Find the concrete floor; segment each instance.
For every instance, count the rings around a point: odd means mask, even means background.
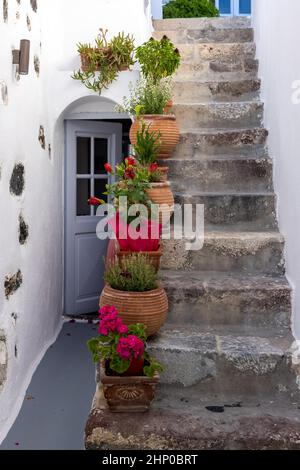
[[[86,341],[93,336],[97,335],[97,326],[84,323],[66,323],[56,343],[49,349],[34,375],[28,390],[20,413],[8,435],[0,447],[0,450],[84,450],[84,429],[90,410],[95,390],[95,367],[92,362],[90,354],[86,346]]]

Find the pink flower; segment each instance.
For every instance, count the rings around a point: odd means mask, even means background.
[[[141,359],[144,353],[145,346],[143,341],[138,338],[138,337],[134,335],[130,335],[127,337],[121,337],[118,343],[116,350],[119,356],[124,360],[130,360],[134,358],[137,359]]]
[[[152,173],[158,170],[158,163],[154,162],[156,163],[152,163],[149,168],[150,173]]]
[[[128,326],[124,325],[122,319],[118,316],[118,312],[115,306],[104,306],[100,311],[100,317],[99,334],[106,336],[111,332],[115,333],[124,334],[128,334]]]

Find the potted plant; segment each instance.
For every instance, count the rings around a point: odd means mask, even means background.
[[[148,337],[156,334],[165,322],[168,311],[168,300],[165,290],[159,285],[154,267],[150,263],[146,256],[138,253],[133,253],[128,258],[123,260],[122,264],[117,260],[108,266],[104,277],[106,284],[102,292],[100,299],[100,308],[109,305],[115,305],[125,324],[129,325],[137,323],[143,323],[146,328],[146,333]]]
[[[98,312],[100,313],[99,336],[91,339],[87,343],[95,363],[100,363],[100,379],[103,387],[104,397],[106,398],[109,409],[113,412],[143,412],[148,410],[153,399],[154,399],[155,387],[159,380],[159,372],[163,371],[163,366],[148,354],[146,340],[145,325],[141,324],[137,324],[126,326],[118,314],[118,309],[114,306],[105,306]]]
[[[95,45],[78,43],[78,49],[81,59],[81,69],[74,73],[72,78],[80,81],[89,89],[101,94],[103,89],[107,89],[112,82],[116,79],[120,71],[127,70],[135,63],[133,57],[135,47],[133,37],[129,35],[125,35],[123,32],[114,37],[109,42],[107,39],[107,30],[100,29],[100,33],[95,41]]]
[[[171,114],[165,114],[165,109],[172,96],[172,85],[169,78],[163,79],[156,83],[150,79],[141,78],[134,87],[131,83],[129,90],[129,98],[124,97],[123,106],[116,108],[120,111],[132,115],[134,120],[130,130],[130,140],[134,146],[137,142],[137,133],[140,129],[144,120],[150,127],[151,131],[160,133],[160,144],[158,154],[160,159],[169,158],[179,142],[179,130],[176,121],[175,115]]]
[[[180,52],[173,44],[165,34],[160,41],[153,38],[150,38],[147,42],[140,46],[136,50],[136,56],[141,66],[143,76],[148,80],[149,79],[156,84],[160,82],[164,78],[173,76],[179,67],[181,61]],[[173,105],[172,99],[169,99],[165,106],[164,110],[165,114],[169,114]]]

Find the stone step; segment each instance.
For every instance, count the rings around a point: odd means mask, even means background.
[[[290,328],[291,312],[291,288],[284,276],[267,276],[261,275],[251,276],[235,275],[231,273],[207,272],[194,271],[190,272],[184,272],[168,270],[162,270],[160,276],[164,287],[167,291],[169,302],[168,324],[177,325],[194,325],[199,328],[224,326],[230,328],[231,332],[235,328],[245,335],[250,329],[259,328],[275,328],[279,331]]]
[[[191,104],[199,102],[208,102],[239,101],[246,101],[257,100],[259,97],[259,93],[261,85],[261,81],[258,79],[254,79],[250,80],[209,82],[204,82],[189,80],[181,81],[177,80],[174,84],[174,96],[173,100],[175,104],[189,103]]]
[[[225,129],[229,128],[242,129],[250,127],[260,127],[263,123],[263,115],[264,107],[263,103],[256,101],[252,102],[213,103],[178,104],[172,107],[176,117],[179,128],[185,128],[189,127],[205,129],[209,129],[220,128]]]
[[[258,78],[258,62],[256,59],[249,57],[241,58],[239,56],[231,58],[233,60],[225,59],[202,60],[194,63],[183,62],[174,76],[174,81],[193,81],[193,80],[221,82],[228,81],[238,81],[256,79]]]
[[[194,246],[194,250],[187,251],[187,242],[191,241],[192,237],[187,237],[181,240],[176,239],[166,240],[163,242],[164,248],[164,252],[161,265],[163,269],[191,271],[209,271],[228,272],[244,274],[253,274],[277,275],[284,274],[284,257],[283,253],[284,245],[284,239],[278,232],[246,232],[213,231],[205,233],[203,249],[199,249],[199,244]]]
[[[155,399],[149,412],[141,414],[137,417],[134,413],[121,413],[112,415],[107,408],[101,387],[98,386],[86,427],[85,436],[85,446],[87,450],[116,451],[132,450],[165,451],[194,451],[198,455],[200,450],[300,450],[300,418],[299,403],[288,401],[284,395],[275,400],[270,394],[261,399],[257,396],[251,400],[245,398],[237,399],[235,393],[225,397],[225,393],[219,394],[200,395],[195,393],[187,395],[185,389],[172,386],[158,387]]]
[[[199,159],[209,155],[229,155],[248,156],[248,155],[261,157],[266,155],[266,143],[268,132],[265,128],[261,128],[238,129],[215,129],[211,130],[187,129],[181,129],[180,140],[179,144],[173,154],[173,158],[178,159]]]
[[[229,30],[234,29],[241,29],[245,28],[247,29],[251,27],[251,20],[246,17],[233,17],[229,18],[221,17],[216,18],[186,18],[174,19],[154,20],[153,24],[156,31],[174,31],[182,29],[187,30],[213,30],[225,29]]]
[[[156,39],[160,40],[163,36],[167,36],[172,42],[177,44],[196,43],[237,43],[252,42],[254,38],[254,34],[253,29],[249,27],[235,28],[217,28],[213,26],[209,26],[197,28],[187,28],[184,26],[177,29],[163,30],[158,30],[154,31],[153,36]]]
[[[174,44],[179,49],[181,57],[181,63],[194,64],[198,64],[202,62],[207,62],[220,61],[232,69],[236,70],[235,65],[243,61],[255,59],[256,47],[253,42],[247,43],[210,43],[206,42],[205,44]]]
[[[193,194],[189,187],[189,193],[175,193],[175,202],[181,206],[188,204],[193,205],[193,217],[195,217],[196,211],[196,205],[204,205],[205,226],[214,226],[225,227],[243,224],[245,230],[272,230],[278,228],[276,217],[276,197],[274,193],[265,193],[261,194],[255,193],[232,193],[228,194],[220,193],[203,193],[198,191]]]
[[[209,192],[215,191],[216,192],[268,192],[273,190],[273,166],[272,161],[269,157],[263,158],[251,157],[239,158],[227,156],[213,157],[201,160],[196,160],[188,159],[184,160],[170,159],[166,162],[160,164],[169,166],[169,178],[172,184],[172,187],[175,192],[185,192],[187,188],[192,192],[198,191]]]
[[[166,366],[161,378],[162,383],[180,385],[187,388],[192,387],[191,392],[200,395],[210,393],[221,393],[228,394],[236,392],[245,397],[258,397],[277,391],[278,395],[285,392],[287,396],[291,394],[297,394],[296,375],[292,369],[290,349],[293,341],[292,336],[286,332],[283,336],[274,330],[272,336],[264,337],[264,330],[255,336],[241,335],[234,335],[229,331],[223,330],[219,332],[207,333],[195,328],[189,329],[163,329],[155,338],[149,342],[150,353]]]

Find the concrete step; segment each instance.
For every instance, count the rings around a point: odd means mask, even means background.
[[[192,104],[200,102],[246,101],[257,100],[259,97],[259,93],[261,85],[261,81],[258,79],[250,79],[252,80],[247,80],[208,82],[203,82],[190,80],[190,81],[185,80],[181,81],[177,80],[174,84],[174,98],[173,100],[175,104],[181,104],[188,103]]]
[[[184,272],[169,270],[161,270],[160,277],[168,295],[169,303],[168,324],[184,326],[192,325],[200,328],[222,326],[228,327],[232,332],[235,327],[242,334],[246,334],[250,329],[259,328],[283,330],[290,328],[291,312],[291,288],[284,276],[270,276],[258,275],[254,276],[236,275],[229,273],[191,271],[193,272]]]
[[[176,116],[178,125],[180,129],[189,127],[205,129],[212,129],[217,128],[228,129],[242,129],[250,127],[260,127],[263,123],[263,115],[264,107],[263,103],[257,101],[251,102],[214,103],[178,104],[172,107]]]
[[[173,154],[173,158],[178,159],[200,159],[209,155],[229,155],[248,156],[248,155],[261,157],[266,155],[266,143],[268,132],[265,128],[258,128],[236,129],[214,129],[210,130],[208,129],[200,131],[199,129],[181,129],[180,140],[179,144]]]
[[[174,81],[188,81],[199,80],[204,82],[209,81],[220,82],[229,81],[237,81],[257,79],[258,71],[258,61],[251,57],[244,57],[234,56],[230,59],[225,59],[225,58],[206,60],[201,59],[197,62],[192,63],[183,61],[178,70],[174,76]]]
[[[257,397],[250,400],[244,397],[240,400],[236,398],[234,393],[228,396],[224,394],[194,395],[187,395],[184,389],[172,386],[158,387],[151,410],[138,416],[133,413],[121,413],[112,415],[106,405],[100,385],[97,389],[92,408],[86,427],[85,438],[85,447],[89,450],[117,450],[121,451],[128,450],[176,451],[223,450],[300,450],[300,418],[299,403],[287,401],[284,395],[273,401],[272,396],[267,396],[262,400]]]
[[[207,42],[203,44],[174,44],[179,49],[181,57],[181,63],[198,64],[204,62],[220,61],[232,66],[237,63],[249,59],[253,60],[255,58],[256,48],[255,44],[253,42],[247,43],[211,43]]]
[[[196,210],[196,205],[204,205],[205,226],[217,226],[222,227],[235,226],[243,223],[246,230],[257,230],[258,226],[260,231],[265,230],[274,230],[278,228],[276,217],[276,197],[274,193],[265,193],[261,194],[255,193],[231,193],[227,194],[221,193],[205,193],[197,191],[194,194],[189,187],[189,192],[181,193],[175,193],[175,202],[181,206],[188,204],[193,205],[193,215],[195,218]]]
[[[211,192],[268,192],[273,190],[273,166],[272,161],[269,157],[263,158],[251,157],[239,158],[227,156],[222,156],[199,160],[188,159],[184,160],[170,159],[166,162],[160,163],[169,167],[169,177],[174,192],[185,192],[187,189],[192,192],[198,191]]]
[[[211,231],[205,233],[204,240],[204,245],[202,249],[187,251],[187,241],[191,241],[192,236],[181,240],[176,239],[166,240],[163,242],[164,248],[164,252],[161,265],[163,269],[191,271],[209,271],[228,272],[253,275],[258,273],[268,275],[277,275],[284,274],[284,257],[283,253],[284,245],[284,238],[277,232],[257,232]]]
[[[172,42],[177,44],[196,43],[208,43],[206,42],[215,43],[237,43],[252,42],[254,38],[254,34],[253,29],[249,27],[237,28],[217,28],[210,25],[200,28],[190,28],[188,29],[184,26],[177,29],[163,30],[158,30],[154,31],[153,36],[156,39],[160,40],[163,36],[167,36]]]
[[[150,353],[166,366],[161,378],[162,383],[193,387],[193,393],[198,391],[199,397],[204,393],[214,393],[221,392],[225,394],[235,393],[236,389],[241,396],[263,396],[276,390],[279,395],[282,390],[288,395],[297,393],[296,376],[292,368],[290,350],[293,340],[292,336],[287,333],[280,335],[274,329],[272,337],[257,336],[235,335],[230,332],[230,328],[216,333],[205,333],[195,328],[189,329],[164,329],[149,343]]]
[[[156,31],[176,31],[181,29],[188,30],[211,30],[216,31],[224,29],[228,30],[235,29],[246,29],[251,28],[251,20],[246,17],[233,17],[231,18],[220,17],[216,18],[187,18],[173,19],[155,20],[153,24]]]

